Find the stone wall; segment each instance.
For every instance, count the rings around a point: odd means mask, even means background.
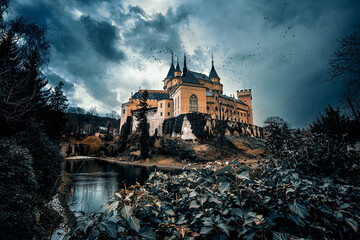
[[[249,124],[229,121],[227,124],[226,135],[231,135],[240,136],[240,135],[258,138],[264,138],[264,128]],[[180,137],[186,140],[195,140],[196,138],[192,130],[191,123],[185,115],[182,125],[181,134],[173,132],[166,135],[173,137]],[[210,115],[204,114],[204,116],[206,119],[206,124],[204,127],[204,129],[208,134],[210,136],[214,134],[218,134],[216,127],[217,120],[210,117]],[[158,132],[160,137],[164,135],[161,130]]]

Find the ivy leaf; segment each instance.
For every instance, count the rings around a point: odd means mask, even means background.
[[[175,216],[175,212],[171,209],[169,209],[165,211],[166,214],[170,216]]]
[[[119,203],[119,201],[115,201],[113,202],[107,207],[105,211],[109,214],[109,213],[118,207]]]
[[[240,179],[250,180],[249,173],[246,171],[243,172],[239,174],[236,174],[236,176]]]
[[[207,200],[207,196],[200,196],[198,199],[198,200],[200,203],[202,207],[204,204]]]
[[[227,224],[221,223],[217,225],[223,232],[225,232],[228,237],[230,236],[230,233],[228,227],[225,225]]]
[[[130,217],[131,218],[133,210],[131,209],[133,208],[127,205],[125,205],[121,210],[120,212],[122,217],[128,221],[129,221]]]
[[[358,232],[358,223],[352,218],[345,218],[345,222],[351,227],[353,228],[355,232]]]
[[[231,170],[232,166],[228,166],[230,165],[226,166],[215,173],[216,177],[218,175],[220,175],[227,172]]]
[[[288,240],[290,239],[290,235],[287,233],[273,232],[273,240]]]
[[[308,211],[309,211],[307,206],[303,204],[298,202],[293,202],[295,203],[289,203],[289,208],[291,211],[292,212],[296,214],[303,219],[308,215]]]
[[[220,194],[221,192],[222,194],[230,187],[230,183],[228,182],[222,182],[219,187]]]
[[[137,232],[139,232],[140,228],[140,220],[133,216],[131,216],[128,222],[129,222],[130,228],[136,231]]]
[[[287,218],[299,226],[304,227],[305,227],[305,224],[298,215],[293,214],[289,214],[287,217]]]
[[[212,228],[213,227],[202,227],[200,233],[202,235],[206,235],[211,232]]]
[[[192,200],[194,201],[191,201],[189,209],[190,207],[190,209],[193,208],[199,208],[200,206],[196,200]]]
[[[222,202],[215,197],[211,196],[208,201],[211,202],[218,203],[216,204],[221,204]]]
[[[140,230],[139,235],[142,236],[144,238],[152,240],[156,240],[156,236],[152,229],[148,227],[144,227]]]
[[[103,221],[105,222],[100,222],[99,225],[101,225],[105,230],[107,234],[113,238],[117,239],[117,233],[116,224],[114,222],[110,221]]]
[[[350,204],[346,203],[345,203],[341,205],[340,208],[341,209],[345,209],[351,206]]]

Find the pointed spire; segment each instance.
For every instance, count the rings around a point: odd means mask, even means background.
[[[178,72],[182,71],[180,69],[179,63],[179,59],[177,56],[177,63],[175,71]]]
[[[173,52],[172,55],[172,62],[170,68],[166,77],[166,79],[170,79],[174,77],[174,74],[175,70],[173,62]]]
[[[212,55],[212,66],[209,76],[209,78],[216,78],[220,79],[214,67],[213,54]]]
[[[186,60],[186,55],[184,52],[184,63],[183,72],[183,76],[186,76],[187,71]]]

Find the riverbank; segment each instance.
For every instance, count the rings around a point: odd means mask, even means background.
[[[72,182],[69,176],[66,172],[63,171],[61,175],[61,183],[57,191],[56,196],[55,194],[49,204],[49,206],[59,214],[62,218],[62,220],[58,227],[53,232],[50,239],[53,240],[61,240],[65,238],[66,234],[70,231],[72,227],[67,224],[75,217],[75,216],[73,212],[69,209],[68,203],[68,199],[70,194],[72,190]],[[76,226],[75,222],[73,226]]]
[[[160,169],[171,170],[176,170],[187,169],[198,168],[204,164],[190,164],[178,162],[174,163],[173,161],[166,163],[168,164],[163,164],[158,162],[150,161],[138,160],[140,161],[131,161],[125,160],[121,158],[105,157],[99,157],[79,156],[76,156],[72,157],[68,157],[65,159],[70,160],[89,160],[98,159],[109,162],[116,163],[124,165],[128,165],[146,167],[155,167]]]
[[[195,163],[179,162],[169,157],[162,156],[158,156],[154,159],[141,160],[135,161],[131,161],[120,158],[108,157],[101,157],[79,156],[75,156],[73,157],[67,157],[66,160],[89,160],[98,159],[114,163],[125,165],[139,166],[146,167],[155,167],[159,169],[168,170],[183,170],[198,169],[207,164],[205,163]],[[248,167],[255,167],[264,159],[257,158],[255,159],[235,159],[233,160],[247,164]],[[230,161],[228,160],[218,161],[224,163]]]

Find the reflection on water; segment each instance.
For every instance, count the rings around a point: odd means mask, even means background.
[[[109,200],[119,188],[125,187],[123,185],[129,186],[138,182],[141,184],[147,180],[149,175],[155,169],[151,167],[147,167],[124,165],[119,164],[96,159],[89,160],[66,160],[64,163],[64,170],[69,173],[74,182],[73,193],[70,197],[68,202],[70,210],[75,211],[82,211],[89,212],[97,210],[101,205]]]

